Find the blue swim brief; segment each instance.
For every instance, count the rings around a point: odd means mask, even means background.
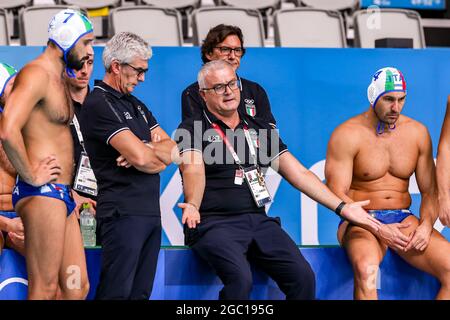
[[[413,215],[411,211],[408,209],[390,209],[386,210],[368,210],[368,213],[382,223],[385,224],[399,223],[409,216]],[[345,220],[342,219],[339,224],[339,227]]]
[[[72,212],[76,206],[75,202],[72,197],[71,192],[71,187],[67,185],[53,183],[49,183],[39,187],[32,186],[27,183],[23,181],[18,179],[15,186],[13,190],[12,198],[13,206],[15,207],[18,201],[24,198],[32,196],[41,196],[53,198],[63,201],[66,205],[67,211],[67,216],[69,216]]]
[[[5,218],[13,219],[18,217],[17,213],[13,211],[0,211],[0,216],[7,217]]]

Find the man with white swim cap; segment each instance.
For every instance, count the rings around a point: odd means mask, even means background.
[[[378,70],[374,75],[368,89],[369,110],[348,120],[335,129],[329,141],[325,169],[327,183],[331,190],[344,200],[350,202],[370,199],[370,203],[366,208],[370,214],[382,223],[378,232],[342,220],[338,226],[338,240],[346,250],[354,271],[354,299],[378,299],[376,282],[379,266],[389,247],[411,265],[436,277],[442,283],[436,299],[450,299],[450,243],[433,228],[438,213],[437,202],[437,190],[431,140],[427,128],[419,122],[401,114],[406,99],[406,85],[404,77],[399,70],[390,67]],[[415,174],[421,195],[420,220],[409,211],[411,196],[408,190],[410,177]]]
[[[36,59],[26,65],[17,75],[14,87],[7,101],[0,124],[0,135],[6,154],[18,173],[18,178],[13,191],[12,200],[16,211],[22,219],[26,235],[25,243],[28,278],[28,299],[54,299],[58,296],[63,299],[84,299],[88,292],[89,285],[87,277],[86,264],[80,231],[76,216],[71,214],[75,205],[70,192],[73,170],[73,145],[69,125],[73,115],[71,100],[63,76],[64,71],[70,73],[81,68],[88,57],[88,49],[92,47],[93,31],[91,22],[78,11],[66,9],[61,11],[54,16],[49,25],[49,41],[43,53]],[[57,288],[61,285],[61,293]]]
[[[1,142],[0,143],[0,232],[0,254],[3,247],[11,248],[23,254],[24,252],[24,240],[23,225],[21,219],[16,214],[13,209],[12,200],[12,193],[15,182],[16,172],[3,150]],[[0,119],[5,102],[10,93],[16,76],[17,70],[11,66],[5,63],[0,63]]]

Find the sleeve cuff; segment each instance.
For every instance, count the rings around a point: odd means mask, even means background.
[[[107,145],[109,145],[109,143],[112,137],[113,137],[118,133],[125,130],[131,130],[127,127],[123,127],[125,128],[121,128],[112,133],[107,139],[106,142]]]
[[[279,157],[284,153],[288,151],[287,147],[286,149],[283,150],[273,157],[270,161],[271,162],[278,158]]]

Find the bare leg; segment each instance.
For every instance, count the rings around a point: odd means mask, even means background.
[[[61,265],[63,253],[66,215],[66,207],[63,201],[51,198],[39,196],[25,198],[19,201],[16,208],[23,222],[26,236],[25,241],[26,261],[28,273],[28,279],[29,283],[28,294],[28,299],[55,299],[58,285],[58,273]]]
[[[376,282],[380,264],[386,252],[386,246],[382,245],[372,233],[360,227],[353,225],[349,225],[345,221],[340,227],[338,231],[338,236],[342,245],[346,250],[354,271],[354,299],[362,300],[371,299],[378,299],[376,286]]]
[[[405,252],[396,251],[401,257],[413,266],[434,276],[440,281],[441,287],[435,299],[441,299],[450,300],[450,244],[440,233],[435,230],[433,230],[428,247],[422,252],[413,249],[405,253]],[[419,223],[418,218],[411,216],[404,220],[404,222],[410,222],[411,226],[405,229],[401,229],[404,234],[409,235],[416,228]]]
[[[65,300],[84,300],[89,292],[89,284],[86,263],[85,253],[80,229],[76,215],[72,213],[66,220],[66,231],[65,235],[63,259],[59,273],[60,297],[57,297]]]

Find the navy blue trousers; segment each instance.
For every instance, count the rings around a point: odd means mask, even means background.
[[[102,257],[100,281],[96,294],[96,299],[106,300],[117,299],[148,300],[150,296],[156,271],[157,261],[161,243],[161,221],[160,217],[147,216],[116,216],[109,218],[102,218],[98,219],[102,250]]]
[[[305,259],[294,242],[281,227],[279,218],[274,218],[261,214],[241,214],[230,216],[215,216],[203,217],[197,228],[197,238],[192,248],[195,252],[209,263],[223,282],[224,286],[219,295],[219,299],[230,300],[242,300],[249,299],[253,283],[250,263],[254,264],[265,272],[275,281],[286,296],[286,299],[315,299],[315,276],[309,264]]]

